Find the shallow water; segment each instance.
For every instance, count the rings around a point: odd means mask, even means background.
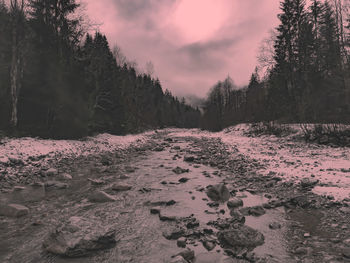
[[[184,149],[197,150],[188,143],[182,140],[170,146],[180,146],[182,150],[174,150],[167,147],[163,152],[152,152],[144,156],[138,156],[125,165],[137,168],[134,172],[128,174],[129,178],[124,180],[118,179],[123,167],[112,173],[94,171],[97,164],[93,160],[80,165],[72,172],[73,178],[67,189],[59,190],[42,187],[28,187],[24,190],[1,195],[0,200],[4,202],[13,202],[25,205],[30,208],[30,215],[18,219],[0,218],[0,262],[122,262],[143,262],[151,263],[168,262],[171,256],[183,250],[176,246],[176,241],[169,241],[162,236],[162,232],[176,223],[160,221],[157,215],[151,215],[149,209],[145,202],[176,200],[176,204],[168,207],[162,207],[162,210],[180,217],[192,215],[199,220],[201,227],[211,228],[206,224],[210,221],[231,216],[225,202],[215,208],[211,208],[207,205],[208,199],[204,191],[199,191],[207,186],[222,182],[226,176],[220,177],[212,174],[217,170],[211,167],[200,165],[197,169],[193,165],[183,161]],[[53,256],[42,252],[41,243],[48,232],[61,222],[71,216],[83,216],[87,218],[92,215],[99,216],[104,223],[117,228],[117,236],[118,242],[116,247],[105,251],[101,251],[83,259],[69,259]],[[288,262],[285,233],[287,226],[283,209],[266,210],[266,214],[260,217],[246,216],[246,224],[264,233],[266,243],[253,251],[260,256],[267,256],[272,255],[277,262]],[[120,200],[112,203],[96,204],[87,201],[87,196],[96,189],[109,191],[111,184],[117,182],[126,183],[133,186],[132,191],[117,193],[110,192]],[[204,253],[219,260],[225,256],[223,251],[218,245],[212,252],[208,252],[199,240],[195,243],[187,246],[195,251],[196,255]],[[247,192],[238,192],[237,195],[243,195],[244,206],[252,206],[261,205],[268,200],[261,195],[253,195]],[[101,186],[91,186],[87,178],[103,178],[107,183]],[[282,224],[282,228],[278,230],[272,230],[267,226],[274,221]],[[178,175],[171,170],[178,166],[191,172]],[[183,177],[190,179],[185,183],[179,183],[178,180]],[[181,158],[173,160],[174,154],[179,154]],[[203,175],[205,171],[210,177]],[[149,190],[141,192],[141,188]],[[167,184],[160,184],[165,180]],[[224,214],[218,211],[225,210]]]

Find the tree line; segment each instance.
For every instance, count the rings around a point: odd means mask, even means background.
[[[252,75],[248,86],[240,89],[235,86],[231,78],[219,82],[212,88],[206,101],[201,126],[213,130],[219,130],[235,123],[269,121],[318,123],[350,123],[350,26],[349,1],[345,0],[320,1],[314,0],[307,6],[305,0],[283,0],[280,5],[281,12],[278,16],[280,24],[262,44],[258,58],[259,64]]]
[[[199,127],[200,111],[186,104],[184,99],[180,100],[172,95],[168,90],[163,91],[160,81],[151,77],[151,73],[138,73],[133,62],[129,64],[118,48],[111,50],[106,36],[99,32],[87,35],[84,21],[78,11],[79,5],[75,0],[11,0],[8,4],[0,0],[0,129],[12,134],[59,138],[77,138],[91,134],[106,132],[117,134],[141,131],[145,129],[170,126],[183,127]]]

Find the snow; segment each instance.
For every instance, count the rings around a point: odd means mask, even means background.
[[[244,134],[249,130],[249,125],[242,124],[225,129],[221,132],[213,133],[202,131],[197,129],[172,131],[175,136],[190,136],[199,138],[203,137],[212,138],[219,138],[230,149],[236,148],[241,153],[252,159],[256,160],[266,167],[257,172],[263,175],[275,174],[284,180],[298,182],[304,178],[313,178],[319,180],[319,185],[313,189],[314,193],[321,195],[332,196],[337,200],[342,200],[346,198],[350,198],[350,152],[349,148],[335,148],[327,146],[307,143],[302,141],[297,141],[290,136],[279,138],[275,136],[269,136],[249,137]],[[291,128],[298,129],[297,124]]]
[[[153,134],[153,132],[145,132],[145,133],[134,135],[118,136],[107,134],[101,134],[94,137],[87,137],[86,140],[50,140],[26,137],[25,138],[11,139],[7,138],[3,139],[0,145],[0,163],[6,163],[11,158],[25,160],[30,156],[35,157],[43,155],[47,155],[51,157],[58,156],[77,157],[79,156],[93,154],[108,151],[112,151],[129,148],[132,145],[140,145],[146,142],[148,135]]]

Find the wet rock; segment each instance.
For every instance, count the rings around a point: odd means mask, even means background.
[[[58,175],[58,170],[54,168],[51,168],[47,170],[45,174],[47,175],[45,176],[53,176]]]
[[[229,209],[233,209],[238,207],[243,206],[243,200],[238,198],[234,198],[230,200],[227,203],[227,205]]]
[[[194,156],[186,155],[184,157],[184,161],[187,162],[192,162],[196,159],[195,158]]]
[[[342,254],[345,258],[350,259],[350,247],[346,247],[348,248],[343,248],[342,250]]]
[[[185,232],[186,231],[182,228],[177,226],[170,228],[167,229],[162,233],[165,238],[169,240],[174,240],[178,239],[183,236],[184,236]]]
[[[79,257],[86,256],[97,250],[105,249],[113,247],[116,243],[115,236],[115,230],[103,224],[98,220],[87,219],[79,217],[71,217],[67,223],[58,227],[51,233],[46,238],[43,243],[43,247],[47,252],[68,257]]]
[[[280,229],[281,228],[281,224],[277,222],[274,222],[269,224],[269,228],[273,230]]]
[[[61,175],[60,173],[59,179],[64,180],[72,180],[72,176],[70,174],[66,173],[62,173]]]
[[[22,205],[18,204],[0,204],[0,215],[10,217],[19,217],[27,215],[29,213],[29,209],[26,207]]]
[[[117,200],[114,196],[108,194],[103,191],[97,191],[90,195],[88,199],[89,199],[90,202],[113,202]]]
[[[184,177],[182,178],[180,178],[179,181],[181,183],[185,183],[191,179]]]
[[[185,248],[186,246],[187,239],[184,237],[180,237],[177,241],[177,246],[180,247]]]
[[[169,263],[188,263],[188,261],[187,261],[181,256],[177,256],[173,258]]]
[[[218,235],[218,239],[221,245],[225,248],[245,248],[252,249],[263,244],[264,242],[264,235],[259,232],[258,231],[247,226],[241,226],[240,228],[234,229],[219,231]]]
[[[45,183],[45,187],[50,188],[60,189],[64,189],[68,188],[68,184],[57,181],[48,181]]]
[[[239,210],[242,214],[246,216],[249,215],[255,216],[258,217],[265,214],[266,213],[263,207],[261,206],[256,206],[252,207],[246,207]]]
[[[175,174],[179,174],[188,173],[189,171],[189,169],[185,169],[178,166],[172,170]]]
[[[215,241],[207,240],[203,240],[205,241],[202,241],[203,246],[209,251],[212,251],[216,246],[216,245]]]
[[[87,180],[93,185],[102,185],[106,182],[104,180],[98,179],[94,179],[88,178]]]
[[[112,190],[117,191],[127,191],[131,189],[132,187],[132,186],[124,184],[117,184],[119,183],[115,184],[112,186]]]
[[[166,211],[160,211],[159,215],[159,219],[162,221],[176,221],[177,218],[176,215],[170,213]]]
[[[209,198],[213,201],[217,201],[226,202],[230,197],[230,193],[226,186],[223,184],[219,184],[215,185],[209,185],[207,188],[206,193]]]

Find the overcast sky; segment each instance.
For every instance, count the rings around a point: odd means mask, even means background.
[[[148,61],[152,61],[155,68],[155,76],[159,77],[164,89],[169,89],[176,95],[194,94],[200,96],[205,96],[210,88],[218,81],[229,75],[237,85],[244,85],[248,83],[251,74],[257,64],[256,60],[257,50],[262,39],[267,36],[268,31],[278,25],[279,1],[275,0],[83,0],[86,4],[86,13],[92,21],[100,23],[99,30],[107,35],[111,48],[115,43],[120,47],[129,60],[136,60],[142,69]]]

